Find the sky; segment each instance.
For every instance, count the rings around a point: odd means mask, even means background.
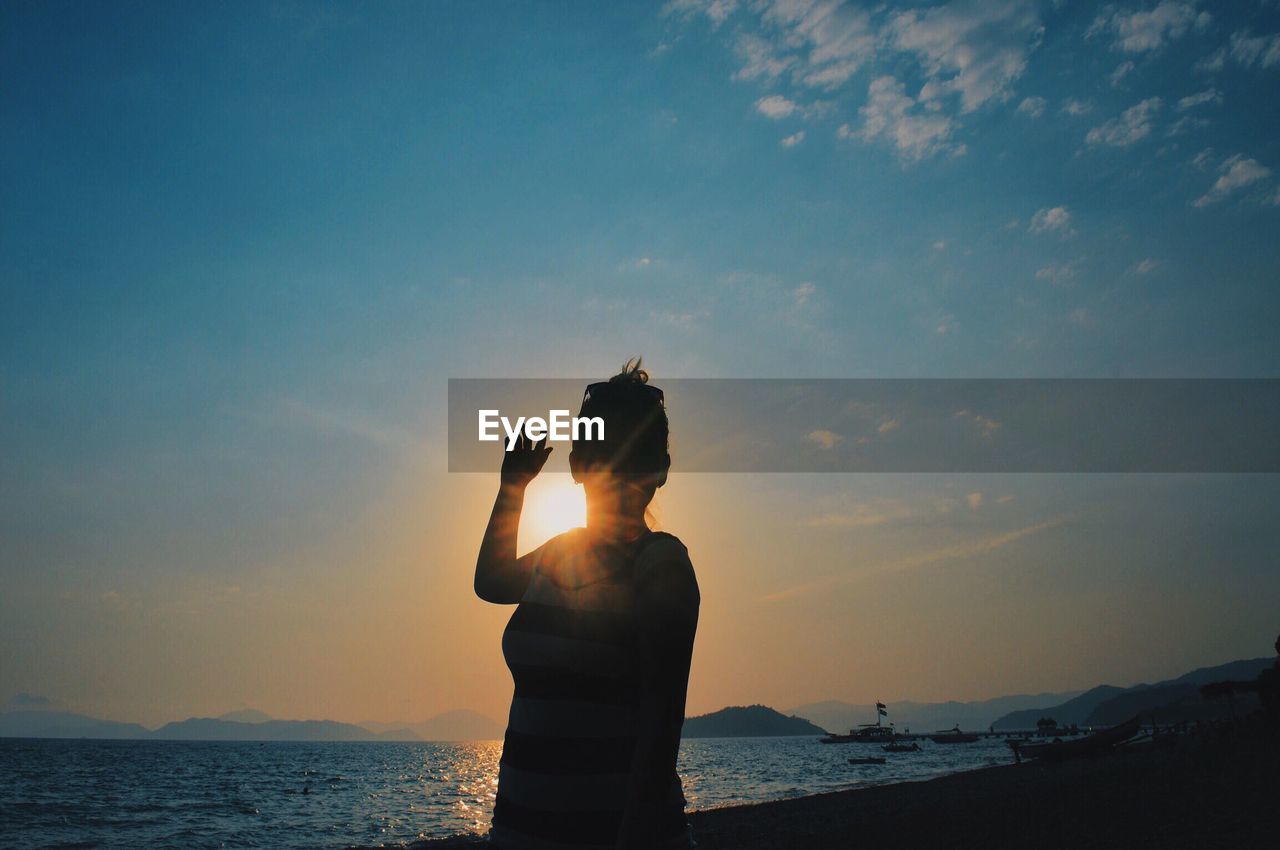
[[[511,690],[498,645],[508,610],[474,599],[470,577],[497,476],[446,472],[445,411],[448,378],[606,376],[640,353],[655,379],[690,377],[1276,377],[1280,350],[1280,7],[1274,2],[860,4],[678,0],[668,3],[6,4],[0,12],[0,299],[0,700],[22,691],[95,716],[152,723],[252,706],[279,717],[414,721],[460,707],[503,718]],[[1269,653],[1280,608],[1280,485],[1268,475],[679,475],[680,411],[672,410],[674,474],[655,505],[662,526],[688,543],[704,596],[688,706],[694,714],[729,704],[961,699],[1157,680],[1197,666]],[[533,489],[522,546],[566,527],[580,499],[557,458]]]

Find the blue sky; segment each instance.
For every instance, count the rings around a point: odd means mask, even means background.
[[[466,560],[472,541],[451,536],[483,513],[486,485],[445,476],[440,445],[447,377],[605,374],[642,352],[660,377],[1275,376],[1280,255],[1280,10],[1274,2],[844,4],[718,1],[709,3],[437,4],[9,4],[0,14],[0,164],[7,198],[0,210],[0,474],[0,567],[7,585],[1,686],[116,712],[208,710],[219,698],[296,708],[286,697],[227,671],[203,692],[183,676],[208,644],[243,642],[288,658],[300,642],[278,611],[311,586],[328,616],[351,589],[342,577],[359,561],[369,592],[421,600],[456,586],[412,566]],[[770,510],[800,502],[815,517],[884,504],[864,483],[754,481]],[[223,608],[192,638],[178,613],[231,587],[279,594],[233,629]],[[1249,518],[1274,514],[1274,486],[1260,478],[1233,517],[1256,545],[1235,562],[1256,582],[1267,542]],[[1278,592],[1275,581],[1202,611],[1206,623],[1252,603],[1255,626]],[[501,703],[490,691],[449,684],[438,708]],[[965,499],[966,482],[913,483],[918,503]],[[770,696],[745,671],[737,685],[703,695],[705,704]],[[393,710],[316,691],[310,698],[349,718]],[[1080,507],[1047,502],[1007,527],[1031,527]],[[1187,516],[1202,516],[1221,485],[1209,481],[1180,503]],[[1056,499],[1073,487],[1048,478],[1014,504]],[[140,687],[136,667],[165,668],[169,685]],[[753,568],[761,596],[775,592],[763,561]],[[1244,630],[1220,651],[1248,655]],[[333,693],[365,687],[333,672]]]

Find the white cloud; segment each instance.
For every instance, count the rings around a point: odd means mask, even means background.
[[[858,111],[863,121],[861,128],[854,132],[846,123],[837,132],[840,138],[856,137],[866,141],[884,140],[892,143],[902,161],[913,162],[942,151],[963,152],[949,142],[955,126],[951,118],[938,112],[921,111],[916,101],[904,93],[904,86],[892,77],[886,76],[873,80],[869,87],[867,103]]]
[[[1166,136],[1172,138],[1190,132],[1191,130],[1203,128],[1209,126],[1211,122],[1206,119],[1197,117],[1190,115],[1183,115],[1168,129]]]
[[[1064,205],[1051,208],[1043,208],[1039,210],[1032,216],[1029,226],[1029,232],[1035,233],[1054,232],[1060,232],[1065,235],[1071,233],[1071,213]]]
[[[1075,272],[1074,263],[1063,263],[1065,264],[1047,266],[1039,269],[1034,273],[1037,280],[1045,280],[1052,283],[1059,283],[1069,280],[1074,277]]]
[[[1252,159],[1238,154],[1227,159],[1220,167],[1221,174],[1208,191],[1194,202],[1194,206],[1201,208],[1221,201],[1235,192],[1270,176],[1271,170]]]
[[[951,3],[922,10],[903,11],[893,16],[886,28],[892,43],[898,50],[915,54],[929,78],[920,95],[921,101],[931,101],[943,95],[959,94],[962,114],[974,111],[990,100],[1004,100],[1009,98],[1011,85],[1025,70],[1029,53],[1039,45],[1043,32],[1036,4],[1025,0],[955,0]]]
[[[1134,270],[1137,274],[1144,275],[1148,274],[1155,270],[1159,264],[1158,262],[1151,258],[1145,258],[1136,265]]]
[[[675,15],[688,18],[702,13],[711,21],[713,28],[718,28],[737,8],[738,4],[737,0],[670,0],[663,8],[663,15]]]
[[[1153,97],[1142,101],[1126,110],[1118,117],[1090,130],[1085,138],[1088,144],[1101,144],[1113,146],[1128,146],[1148,136],[1152,129],[1152,119],[1163,103],[1159,97]]]
[[[1093,35],[1103,31],[1110,31],[1115,37],[1113,48],[1130,53],[1140,53],[1158,49],[1186,33],[1191,27],[1204,28],[1209,23],[1210,17],[1206,12],[1196,13],[1195,2],[1181,2],[1177,0],[1165,0],[1152,9],[1130,12],[1107,9],[1096,19],[1087,33]]]
[[[920,89],[909,94],[898,84],[897,91],[882,82],[879,101],[865,106],[860,124],[848,120],[838,132],[841,138],[889,139],[906,162],[938,154],[961,155],[966,147],[951,140],[960,125],[956,119],[989,103],[1007,100],[1043,35],[1038,0],[956,0],[932,7],[903,10],[841,0],[765,0],[717,4],[704,0],[671,0],[665,13],[685,20],[702,15],[718,26],[733,14],[733,48],[740,63],[733,79],[769,83],[788,81],[791,85],[832,91],[848,86],[855,73],[877,64],[894,70],[890,79],[923,79]],[[790,91],[779,100],[761,99],[760,111],[778,118],[781,112],[809,116],[835,108],[831,101],[806,105]]]
[[[1273,206],[1280,206],[1280,186],[1277,189],[1268,200],[1267,203]]]
[[[781,95],[770,95],[756,101],[755,106],[760,113],[771,119],[778,120],[789,116],[796,112],[799,107],[797,103]]]
[[[770,81],[775,79],[794,63],[794,57],[778,55],[769,41],[754,34],[742,33],[738,38],[734,49],[743,65],[734,75],[734,79],[743,80],[754,80],[760,78]]]
[[[996,434],[1002,427],[1002,423],[994,419],[973,412],[967,409],[961,409],[954,414],[954,418],[971,423],[976,426],[984,438],[989,438]]]
[[[765,23],[780,29],[783,43],[802,52],[797,75],[801,82],[810,86],[830,89],[845,84],[855,72],[874,57],[876,50],[876,38],[871,26],[869,13],[864,9],[831,0],[767,0],[760,5]]]
[[[1118,65],[1111,73],[1109,79],[1112,87],[1118,87],[1126,76],[1132,72],[1136,66],[1133,61],[1126,60]]]
[[[1224,66],[1227,53],[1226,47],[1222,47],[1197,61],[1193,66],[1193,70],[1199,72],[1214,72],[1221,71]]]
[[[1268,36],[1251,37],[1247,30],[1232,34],[1230,48],[1232,58],[1242,66],[1249,67],[1256,63],[1262,68],[1267,68],[1280,63],[1280,34]]]
[[[781,146],[789,149],[798,145],[804,141],[805,137],[805,131],[801,130],[791,135],[784,137],[780,142]]]
[[[947,243],[944,239],[933,242],[932,247],[934,251],[943,251],[947,248]]]
[[[1206,168],[1212,157],[1214,151],[1212,147],[1206,147],[1193,158],[1192,163],[1195,167],[1202,169]]]
[[[1223,96],[1221,92],[1215,88],[1210,88],[1205,90],[1182,98],[1177,102],[1176,109],[1179,111],[1185,111],[1207,103],[1220,104],[1223,100]]]
[[[1045,98],[1037,96],[1033,96],[1022,99],[1017,108],[1017,112],[1034,118],[1038,118],[1044,113],[1047,103]]]
[[[796,306],[802,306],[808,303],[809,299],[815,294],[817,290],[815,285],[810,282],[806,282],[792,290],[792,295]]]
[[[820,429],[813,431],[806,435],[805,439],[809,442],[824,450],[830,450],[843,441],[843,436],[830,430]]]
[[[1093,108],[1093,102],[1074,98],[1066,100],[1061,108],[1063,113],[1073,116],[1080,116],[1089,113]]]

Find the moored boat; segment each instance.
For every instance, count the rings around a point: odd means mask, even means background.
[[[898,737],[893,724],[883,725],[880,721],[880,717],[887,717],[887,707],[882,703],[876,702],[877,718],[876,723],[867,724],[851,729],[847,735],[834,733],[820,739],[821,743],[827,744],[848,743],[892,743]]]
[[[897,736],[892,725],[869,724],[850,730],[849,734],[832,734],[820,739],[821,743],[831,744],[840,743],[886,743],[894,741]]]
[[[869,756],[867,757],[854,757],[847,760],[850,765],[882,765],[886,763],[886,758],[879,756]]]
[[[980,736],[975,733],[962,732],[958,725],[951,730],[940,730],[936,733],[929,736],[932,741],[939,744],[951,744],[972,743],[978,741]]]
[[[921,750],[919,744],[913,741],[910,744],[898,742],[891,743],[882,747],[882,750],[886,752],[917,752]]]
[[[1056,739],[1052,742],[1036,743],[1008,742],[1019,761],[1024,757],[1042,759],[1048,761],[1091,755],[1107,751],[1135,736],[1140,729],[1140,714],[1119,725],[1079,738],[1067,741]]]

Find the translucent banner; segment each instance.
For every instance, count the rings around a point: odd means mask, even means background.
[[[662,389],[671,426],[673,472],[755,473],[840,472],[966,473],[1067,472],[1280,472],[1280,379],[677,379],[654,382]],[[575,421],[588,379],[450,379],[448,389],[448,459],[450,472],[495,472],[510,434],[531,429],[534,436],[548,435],[566,456],[576,427],[580,439],[590,438],[594,423]]]

